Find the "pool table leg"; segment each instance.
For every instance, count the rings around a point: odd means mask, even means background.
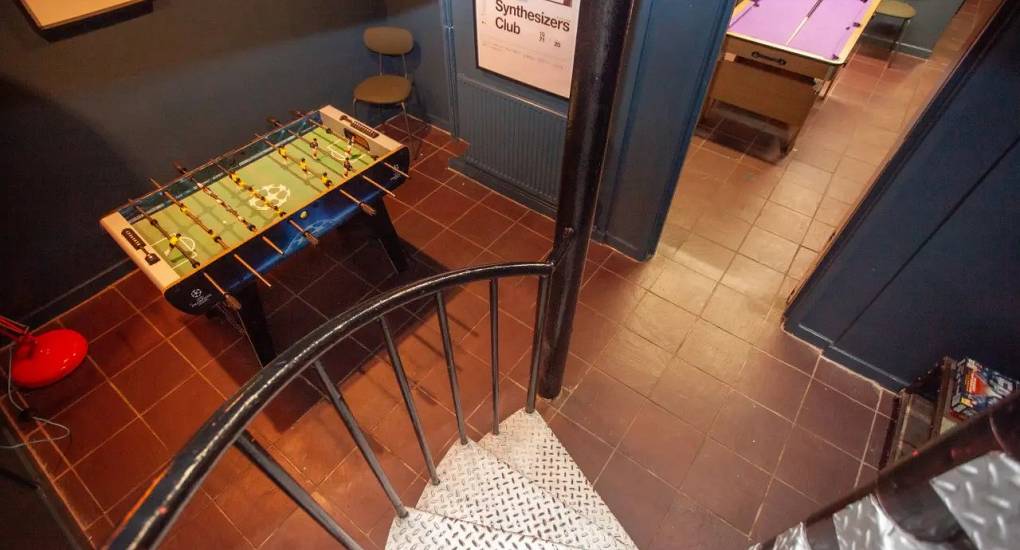
[[[276,356],[276,350],[269,329],[262,302],[258,292],[257,284],[253,282],[244,286],[233,294],[241,304],[241,308],[238,313],[246,337],[254,350],[261,365],[266,367]]]
[[[841,65],[835,68],[831,76],[825,85],[825,89],[823,94],[821,96],[822,101],[827,98],[834,84],[839,73],[843,66]]]
[[[789,126],[788,139],[780,145],[780,152],[785,158],[792,150],[793,146],[796,141],[803,126],[802,124],[797,126]]]
[[[389,258],[395,269],[399,272],[403,272],[407,270],[408,266],[407,257],[400,239],[396,231],[384,202],[381,200],[375,205],[376,215],[367,217],[376,235],[384,247]]]

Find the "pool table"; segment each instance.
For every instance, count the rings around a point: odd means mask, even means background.
[[[794,142],[821,90],[831,84],[838,71],[846,62],[881,0],[743,0],[734,8],[723,49],[709,93],[710,102],[721,101],[783,123],[788,129],[788,135],[782,147],[785,154]]]

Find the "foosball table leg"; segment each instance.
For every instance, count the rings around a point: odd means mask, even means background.
[[[269,364],[276,356],[276,351],[274,346],[258,289],[254,282],[243,287],[233,294],[242,305],[238,312],[245,334],[262,366]]]
[[[369,222],[381,243],[384,247],[389,258],[395,269],[399,272],[404,272],[408,267],[407,257],[400,239],[396,231],[384,202],[380,200],[376,206],[376,216],[369,216]]]

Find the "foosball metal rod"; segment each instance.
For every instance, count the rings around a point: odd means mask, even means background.
[[[353,195],[342,189],[338,185],[337,191],[356,204],[367,214],[371,215],[375,215],[375,209],[363,201]],[[286,162],[293,162],[307,174],[307,170],[301,167],[301,163],[291,158],[286,152],[285,148],[274,143],[268,139],[263,140],[276,150]],[[325,172],[322,179],[324,186],[328,190],[332,187],[333,183],[329,180],[328,176]],[[307,179],[304,179],[305,183],[311,186]]]
[[[181,177],[161,185],[160,187],[135,199],[136,200],[142,200],[167,189],[172,185],[180,181],[187,179],[191,179],[192,175],[204,169],[212,166],[219,160],[239,154],[268,137],[273,132],[269,132],[265,136],[256,134],[254,139],[240,146],[234,148],[189,170],[183,170]]]
[[[238,255],[234,252],[233,257],[237,261],[250,272],[260,281],[264,284],[270,289],[273,285],[266,279],[255,269]]]
[[[218,161],[214,160],[213,164],[222,171],[227,178],[243,191],[248,193],[254,198],[259,201],[265,206],[273,210],[281,217],[286,217],[286,212],[281,210],[278,205],[274,204],[260,192],[255,190],[254,186],[246,183],[236,172],[225,167]]]
[[[328,134],[333,135],[334,131],[330,128],[314,120],[311,116],[314,113],[302,113],[301,111],[293,110],[292,114],[313,124],[327,132]],[[398,174],[406,178],[410,178],[409,174],[403,171],[391,164],[386,162],[382,162],[383,165]]]
[[[290,112],[297,117],[297,120],[305,120],[313,124],[324,131],[329,135],[336,136],[337,139],[332,142],[334,146],[341,138],[333,129],[326,126],[312,118],[313,112],[305,113],[297,110],[293,110]]]
[[[193,183],[201,190],[205,192],[220,206],[229,213],[233,215],[237,220],[247,227],[251,232],[255,232],[257,228],[232,207],[228,204],[216,193],[190,176],[185,175],[181,178],[189,180]],[[283,250],[263,234],[260,239],[280,255],[284,255]],[[183,174],[188,174],[187,170],[179,164],[175,163],[175,168]]]
[[[235,297],[230,294],[211,277],[207,272],[203,271],[202,274],[206,279],[214,288],[218,292],[223,296],[224,300],[229,308],[235,311],[239,311],[241,308],[241,304]]]
[[[312,113],[303,113],[296,110],[292,110],[291,113],[297,117],[292,123],[297,121],[304,120],[312,124],[321,129],[331,136],[336,136],[336,138],[331,145],[336,145],[342,137],[336,134],[334,130],[311,118]],[[349,159],[353,146],[352,144],[348,151]],[[273,124],[280,124],[273,119]],[[361,160],[359,159],[350,159],[353,160]]]
[[[286,164],[292,163],[300,165],[297,161],[290,157],[285,147],[272,141],[267,137],[263,137],[258,134],[254,135],[266,144],[272,149],[276,151]],[[303,181],[317,192],[322,192],[309,182],[307,178],[303,180]]]
[[[299,225],[299,224],[292,219],[287,221],[294,227],[314,246],[319,244],[318,239],[307,230]]]
[[[334,130],[314,120],[311,116],[314,113],[305,113],[296,110],[291,111],[299,120],[303,119],[313,124],[324,131],[329,135],[336,135],[336,139],[330,144],[330,147],[337,144],[342,138],[342,136],[338,136],[334,131]],[[348,143],[348,157],[350,158],[353,148],[353,136]],[[361,160],[365,165],[370,165],[372,164],[359,158],[351,160]]]
[[[217,234],[214,230],[209,227],[185,205],[171,193],[163,188],[162,184],[149,177],[150,182],[158,189],[163,196],[170,200],[176,205],[178,209],[190,219],[204,231],[218,244],[226,251],[230,248],[224,241],[221,236]]]
[[[315,147],[307,138],[295,132],[283,124],[273,117],[269,117],[267,120],[278,128],[283,130],[312,147]],[[368,182],[390,196],[395,197],[396,195],[390,190],[363,174],[361,177]],[[349,155],[345,158],[337,158],[343,156],[331,150],[329,155],[339,162],[349,163],[351,159]],[[341,175],[334,170],[334,173],[339,177],[347,177]],[[322,161],[318,161],[321,166],[327,166]]]
[[[262,240],[276,252],[281,255],[285,254],[283,250],[265,236],[261,236]]]
[[[255,232],[258,228],[246,219],[235,209],[228,204],[217,194],[205,185],[199,182],[187,173],[189,171],[179,164],[175,163],[174,166],[182,175],[182,179],[190,180],[200,190],[204,192],[212,198],[217,204],[234,217],[251,232]]]
[[[184,249],[179,246],[180,232],[172,237],[161,224],[150,215],[147,211],[140,207],[136,201],[132,200],[129,202],[133,208],[141,214],[146,221],[156,229],[168,242],[170,246],[180,252],[184,258],[188,260],[190,264],[194,269],[202,265],[198,261],[191,257]]]
[[[396,173],[405,177],[406,178],[410,178],[409,174],[408,174],[401,170],[396,167],[395,166],[385,162],[382,163],[382,164]]]
[[[303,113],[297,110],[293,110],[290,112],[300,119],[304,119],[322,129],[332,136],[335,133],[332,129],[320,123],[312,118],[313,113]],[[409,174],[401,170],[390,163],[382,162],[382,164],[396,173],[406,178],[410,178]]]
[[[315,152],[319,147],[317,142],[313,142],[295,132],[281,123],[273,117],[268,117],[267,120],[276,127],[290,133],[293,137],[307,143],[313,153],[313,158],[321,164],[325,168],[325,164],[316,157]],[[350,171],[353,167],[350,162],[352,160],[358,160],[353,158],[349,151],[346,157],[337,152],[331,147],[327,146],[329,155],[339,162],[343,163],[346,173],[342,175],[334,169],[334,172],[338,178],[346,179]]]

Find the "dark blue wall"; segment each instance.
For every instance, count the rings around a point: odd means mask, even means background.
[[[1020,165],[1016,145],[1020,137],[1020,32],[1020,3],[1007,3],[915,125],[879,177],[870,192],[790,308],[787,328],[824,348],[824,354],[891,387],[907,383],[930,368],[942,355],[969,356],[1020,377],[1020,226],[1016,223],[1020,207],[1017,182]]]
[[[659,240],[688,146],[699,117],[701,107],[731,12],[731,3],[665,0],[638,1],[631,40],[630,61],[620,99],[621,111],[616,114],[602,193],[598,225],[608,243],[636,258],[644,259],[652,255]]]
[[[0,2],[0,144],[0,199],[3,210],[0,245],[0,313],[37,321],[65,307],[93,289],[89,287],[48,308],[39,309],[92,279],[98,285],[125,268],[124,256],[97,224],[103,214],[147,189],[147,177],[170,178],[173,160],[196,163],[245,141],[252,132],[266,127],[265,116],[287,117],[290,109],[309,109],[329,103],[347,107],[355,83],[374,70],[374,60],[361,45],[362,28],[386,18],[382,0],[221,0],[216,2],[178,0],[154,3],[153,13],[52,43],[39,36],[15,2]]]
[[[624,76],[617,102],[595,234],[633,257],[643,259],[653,254],[688,145],[730,13],[730,3],[663,0],[636,0]],[[566,101],[476,68],[473,0],[450,0],[453,6],[458,98],[461,134],[473,145],[463,161],[483,180],[537,208],[551,211],[558,192],[560,160],[565,126]]]
[[[385,0],[387,16],[387,24],[405,28],[411,31],[415,38],[415,49],[408,57],[409,70],[412,74],[415,85],[416,98],[409,107],[412,113],[444,128],[449,128],[451,123],[449,99],[440,6],[439,0]]]

